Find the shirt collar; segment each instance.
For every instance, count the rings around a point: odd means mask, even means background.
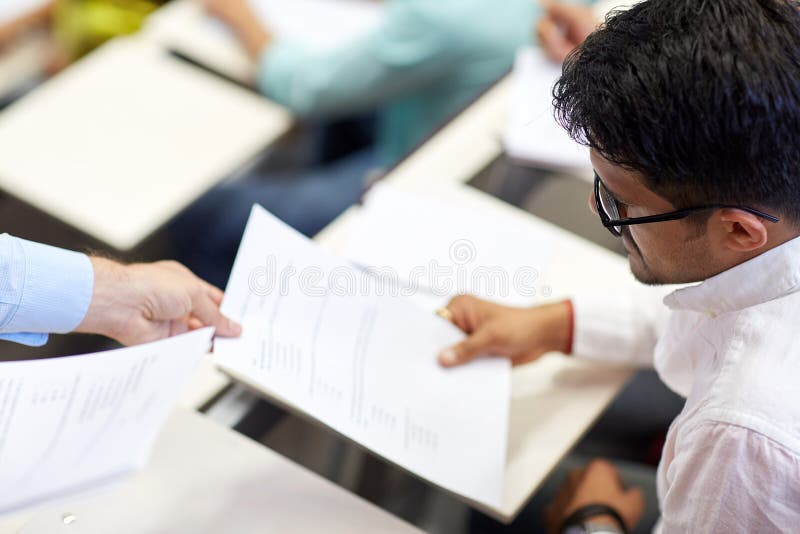
[[[800,236],[780,245],[760,255],[708,279],[697,285],[677,290],[667,296],[663,301],[669,308],[691,310],[715,316],[726,312],[735,311],[760,304],[800,290]]]

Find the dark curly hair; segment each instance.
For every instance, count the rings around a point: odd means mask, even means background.
[[[800,224],[800,2],[787,0],[646,0],[628,10],[612,12],[603,25],[566,59],[561,77],[553,90],[556,118],[575,140],[591,147],[610,162],[642,173],[646,186],[679,207],[711,203],[738,204],[759,207]]]

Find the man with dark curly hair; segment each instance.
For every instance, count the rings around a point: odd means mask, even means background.
[[[527,309],[507,308],[468,297],[455,298],[448,307],[454,320],[470,337],[439,355],[443,365],[459,365],[485,353],[508,355],[517,362],[531,361],[550,351],[654,367],[668,387],[686,397],[686,406],[670,427],[658,469],[659,532],[797,532],[800,521],[800,338],[797,334],[800,299],[800,5],[793,0],[648,0],[611,16],[568,56],[554,94],[558,120],[574,138],[590,147],[596,182],[589,202],[605,227],[624,242],[633,274],[644,284],[695,284],[675,291],[658,303],[619,293],[600,300],[577,296],[569,301]],[[551,509],[550,524],[558,532],[623,532],[634,527],[642,513],[642,493],[624,487],[615,469],[607,462],[597,461],[571,476]]]

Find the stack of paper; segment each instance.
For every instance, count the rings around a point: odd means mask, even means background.
[[[261,23],[273,37],[295,41],[313,49],[328,49],[349,43],[376,29],[383,21],[384,9],[382,3],[369,0],[249,0],[249,4]],[[146,30],[166,45],[222,73],[245,82],[253,82],[255,70],[253,63],[232,32],[205,12],[200,2],[196,0],[178,0],[158,11],[148,23]]]
[[[93,489],[143,466],[158,433],[182,389],[209,348],[213,329],[207,328],[158,342],[95,354],[43,360],[0,363],[0,513],[6,512],[70,494]]]
[[[510,391],[510,368],[508,360],[488,358],[456,370],[444,370],[436,363],[437,352],[464,337],[453,325],[435,316],[432,309],[425,310],[344,261],[325,252],[256,205],[246,229],[223,302],[223,312],[244,323],[244,333],[240,339],[216,340],[215,359],[224,371],[295,410],[301,411],[411,472],[472,501],[496,507],[502,504]]]
[[[591,168],[588,149],[572,140],[566,132],[555,120],[554,114],[552,89],[561,74],[561,65],[548,60],[539,48],[525,48],[518,52],[512,76],[513,83],[508,123],[504,138],[505,149],[510,157],[530,164],[540,168],[582,173]]]

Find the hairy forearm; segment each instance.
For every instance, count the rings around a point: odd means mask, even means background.
[[[83,320],[76,328],[76,332],[91,333],[98,333],[117,339],[120,325],[125,324],[128,318],[135,313],[135,301],[130,295],[133,290],[129,271],[122,265],[114,261],[99,257],[91,257],[90,261],[94,270],[94,286],[90,306]]]

